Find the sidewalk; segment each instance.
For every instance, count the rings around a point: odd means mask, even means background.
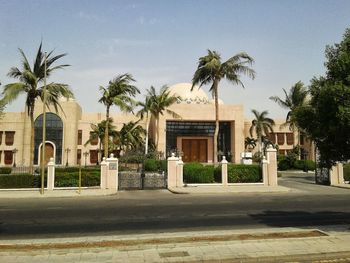
[[[103,236],[79,238],[67,238],[0,241],[0,259],[1,263],[16,262],[91,262],[142,263],[173,262],[230,262],[350,262],[350,231],[330,231],[324,232],[313,229],[282,228],[278,229],[266,229],[238,231],[225,231],[189,232],[120,236]],[[333,260],[331,261],[319,261],[322,260]]]
[[[285,192],[283,193],[294,191],[291,189],[286,187],[280,186],[268,186],[253,184],[249,185],[245,184],[243,185],[231,185],[227,186],[217,185],[190,185],[183,187],[170,187],[169,189],[172,193],[181,194],[207,194],[230,193],[259,193],[266,192],[264,193],[281,192]]]
[[[62,197],[68,197],[91,196],[103,196],[116,194],[118,192],[115,190],[104,190],[97,188],[81,188],[80,193],[78,188],[62,188],[49,191],[45,188],[44,194],[41,194],[40,189],[10,189],[12,190],[2,189],[0,191],[0,199],[3,198],[33,198]]]

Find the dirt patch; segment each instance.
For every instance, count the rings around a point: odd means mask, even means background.
[[[221,235],[209,236],[187,237],[162,238],[131,240],[114,240],[90,242],[77,242],[59,243],[37,244],[0,244],[0,250],[37,250],[60,249],[70,249],[102,247],[123,247],[145,245],[157,245],[175,243],[209,242],[224,241],[253,240],[274,239],[297,238],[316,237],[327,236],[327,234],[317,230],[310,231],[301,231],[279,232],[252,234],[243,234]]]

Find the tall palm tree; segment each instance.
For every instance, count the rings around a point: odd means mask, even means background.
[[[57,69],[62,69],[68,66],[67,64],[58,65],[54,65],[55,62],[67,54],[62,54],[54,56],[52,51],[47,54],[45,60],[45,54],[42,50],[42,43],[40,43],[33,66],[31,66],[25,54],[22,49],[19,49],[22,59],[20,68],[12,67],[7,76],[20,80],[18,82],[5,85],[2,94],[6,103],[9,103],[15,100],[19,95],[24,94],[26,95],[26,102],[25,102],[31,125],[30,147],[29,164],[31,168],[33,165],[34,141],[34,114],[35,102],[39,97],[43,102],[44,95],[43,88],[44,88],[43,84],[45,75],[49,78]],[[60,83],[52,82],[46,85],[46,106],[53,105],[57,113],[59,107],[63,111],[58,100],[61,97],[69,98],[74,96],[68,85]]]
[[[140,110],[137,112],[137,116],[141,119],[145,119],[146,120],[145,139],[145,152],[146,156],[148,153],[148,149],[149,131],[150,119],[152,103],[150,96],[146,95],[145,100],[145,102],[139,102],[138,105],[141,106]]]
[[[252,123],[249,131],[251,136],[253,136],[254,131],[256,135],[258,140],[258,151],[261,152],[262,148],[262,142],[263,136],[268,136],[268,134],[273,132],[273,127],[275,124],[274,120],[271,120],[273,119],[267,117],[268,113],[268,111],[258,112],[259,111],[253,109],[252,112],[253,113],[255,118],[252,121]]]
[[[247,54],[243,52],[235,55],[224,62],[221,61],[221,57],[219,53],[215,51],[208,50],[208,54],[206,56],[200,57],[197,69],[194,74],[192,81],[192,90],[196,84],[200,84],[200,86],[207,84],[212,84],[209,90],[212,94],[214,98],[215,102],[215,124],[214,141],[213,145],[214,149],[214,163],[218,162],[217,161],[217,152],[219,125],[219,105],[218,101],[219,97],[218,93],[220,81],[225,78],[226,79],[233,84],[242,85],[240,86],[244,87],[244,85],[240,79],[242,73],[243,74],[253,79],[255,78],[255,71],[250,67],[254,62],[253,58]]]
[[[4,113],[3,112],[5,108],[6,104],[6,102],[2,99],[0,99],[0,119],[3,117]],[[1,83],[0,81],[0,85],[1,87]]]
[[[92,131],[89,138],[84,145],[85,146],[89,144],[93,141],[97,139],[99,140],[99,152],[101,155],[102,149],[102,143],[104,139],[106,126],[107,121],[105,120],[104,120],[97,124],[90,124],[91,129]],[[113,119],[111,118],[109,118],[109,123],[108,127],[109,131],[108,132],[110,136],[116,136],[117,134],[116,128],[113,124]],[[99,160],[97,161],[101,162],[101,156],[99,156]]]
[[[297,120],[295,116],[295,112],[298,107],[303,106],[306,104],[307,96],[308,92],[304,85],[301,81],[299,81],[291,87],[291,88],[288,93],[285,89],[283,89],[285,96],[284,100],[277,96],[272,96],[269,98],[273,101],[277,103],[283,108],[287,109],[288,111],[286,118],[286,122],[282,125],[284,126],[288,125],[294,136],[295,138],[295,132],[298,132],[297,139],[297,145],[299,145],[300,141],[300,130],[298,126]],[[293,144],[295,147],[295,143],[293,139]]]
[[[179,96],[170,94],[170,92],[168,86],[164,85],[160,90],[159,94],[158,94],[153,86],[152,85],[148,91],[147,89],[147,95],[149,98],[149,111],[151,115],[155,118],[156,124],[156,149],[158,149],[159,141],[159,117],[164,114],[164,112],[170,114],[175,118],[181,118],[181,116],[175,112],[167,108],[177,102],[180,97]]]
[[[104,140],[104,156],[108,158],[108,150],[109,138],[108,130],[109,121],[108,123],[110,112],[110,108],[113,104],[119,107],[121,111],[126,112],[131,112],[136,104],[135,100],[130,97],[134,97],[138,93],[140,93],[139,89],[135,86],[130,83],[135,82],[131,74],[126,73],[119,75],[110,81],[107,88],[100,86],[100,91],[102,92],[102,96],[98,101],[106,106],[106,130]]]
[[[249,150],[248,149],[251,151],[252,150],[256,147],[256,144],[257,140],[251,137],[246,137],[245,140],[245,150]]]

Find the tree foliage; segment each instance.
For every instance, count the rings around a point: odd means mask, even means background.
[[[326,55],[326,75],[318,78],[314,77],[311,82],[310,91],[311,99],[309,105],[298,108],[296,113],[296,117],[299,124],[308,134],[314,140],[320,155],[320,163],[325,167],[329,167],[338,161],[346,161],[350,159],[350,29],[347,29],[341,42],[332,46],[327,46],[325,51]]]

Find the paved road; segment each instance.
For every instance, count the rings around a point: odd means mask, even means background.
[[[339,225],[350,224],[350,190],[316,185],[312,183],[313,175],[304,175],[286,174],[280,180],[281,185],[293,188],[291,193],[229,194],[196,196],[198,195],[175,195],[165,190],[155,191],[124,191],[116,196],[100,197],[87,197],[14,200],[4,199],[0,200],[0,239],[36,238],[124,234],[137,233],[170,232],[196,230],[236,229],[274,227],[307,227],[327,225]]]

